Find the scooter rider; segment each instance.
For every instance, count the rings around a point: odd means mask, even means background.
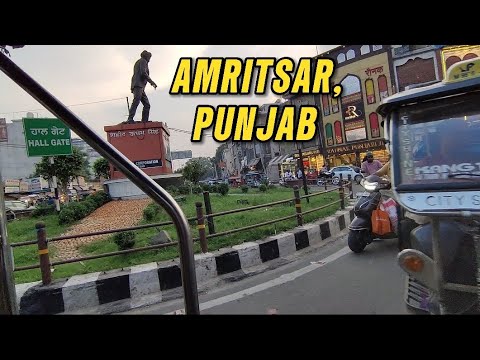
[[[367,176],[374,174],[375,174],[375,172],[382,168],[382,165],[380,161],[375,159],[372,152],[367,152],[366,157],[366,161],[363,162],[361,167],[361,171]]]
[[[399,227],[398,225],[399,233],[398,232],[399,240],[399,249],[402,250],[410,247],[410,235],[411,231],[420,225],[430,222],[430,218],[426,216],[417,215],[410,212],[406,210],[403,211],[403,217],[398,214],[399,222]],[[391,154],[389,144],[389,140],[388,127],[384,126],[386,122],[382,122],[382,127],[385,127],[384,135],[386,142],[389,154],[389,159],[383,167],[376,172],[374,174],[381,177],[386,176],[391,179]],[[391,190],[385,190],[384,195],[388,196],[395,199]]]

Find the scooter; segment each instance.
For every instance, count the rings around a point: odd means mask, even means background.
[[[377,238],[384,239],[394,238],[397,236],[393,233],[382,235],[372,233],[372,224],[371,217],[373,212],[378,206],[382,198],[381,190],[385,190],[390,189],[391,185],[389,180],[380,177],[376,175],[371,175],[366,178],[362,179],[360,184],[364,187],[366,193],[361,194],[354,207],[354,211],[355,217],[349,226],[348,245],[351,250],[356,253],[360,253],[364,250],[366,246],[373,242],[373,240]]]
[[[330,179],[331,179],[332,185],[338,185],[339,181],[340,180],[336,179],[336,183],[333,183],[333,172],[326,170],[328,171],[321,171],[318,176],[317,179],[317,185],[320,186],[324,185],[329,182],[327,181]]]

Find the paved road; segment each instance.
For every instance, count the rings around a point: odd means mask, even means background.
[[[221,286],[215,285],[200,295],[201,314],[265,314],[271,312],[282,314],[407,314],[403,301],[404,275],[396,264],[397,245],[395,240],[386,240],[375,242],[367,247],[366,251],[360,255],[352,253],[346,246],[346,236],[344,233],[339,239],[320,248],[310,250],[293,258],[290,262],[275,269],[264,272],[233,283],[225,283]],[[130,311],[129,314],[166,314],[183,307],[183,300],[177,300]]]
[[[223,282],[219,284],[213,284],[202,290],[200,297],[201,314],[265,314],[269,313],[288,314],[408,314],[403,299],[405,276],[396,263],[397,245],[396,239],[376,241],[367,247],[363,254],[354,254],[348,249],[346,237],[345,230],[337,239],[319,248],[310,248],[295,255],[289,262],[278,267],[235,282]],[[124,314],[166,314],[183,308],[183,298],[129,311]],[[354,194],[364,189],[356,184],[353,189]]]

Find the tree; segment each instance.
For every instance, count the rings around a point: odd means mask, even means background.
[[[72,155],[68,155],[54,156],[54,164],[50,164],[49,157],[42,157],[41,161],[35,165],[35,173],[50,181],[56,175],[59,188],[66,194],[68,184],[77,176],[87,176],[85,167],[86,159],[86,154],[76,147],[73,147]]]
[[[110,175],[110,166],[108,161],[104,158],[99,158],[94,162],[93,166],[94,172],[96,177],[102,177],[106,179],[109,179]]]
[[[210,170],[212,166],[210,160],[207,158],[191,158],[185,165],[182,170],[182,173],[185,178],[195,184],[198,184],[199,180]]]

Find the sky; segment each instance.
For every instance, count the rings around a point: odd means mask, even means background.
[[[104,126],[114,125],[126,120],[128,112],[126,97],[131,105],[130,83],[133,72],[133,66],[143,50],[149,51],[153,54],[149,64],[150,76],[158,85],[157,90],[147,84],[146,92],[151,105],[150,120],[166,122],[168,127],[191,131],[197,105],[225,105],[245,104],[260,105],[274,102],[278,97],[271,93],[261,96],[170,96],[169,91],[180,57],[187,57],[290,57],[296,60],[302,57],[311,57],[329,50],[338,45],[181,45],[177,46],[169,45],[65,45],[39,46],[27,45],[23,48],[15,49],[8,48],[12,60],[77,115],[98,134],[106,139]],[[27,110],[33,112],[35,117],[55,117],[4,74],[0,71],[0,118],[6,118],[7,122],[25,117]],[[211,137],[205,137],[202,143],[190,143],[190,135],[179,132],[171,131],[171,150],[192,150],[193,156],[213,156],[218,145]],[[140,121],[142,106],[140,103],[134,120]]]

